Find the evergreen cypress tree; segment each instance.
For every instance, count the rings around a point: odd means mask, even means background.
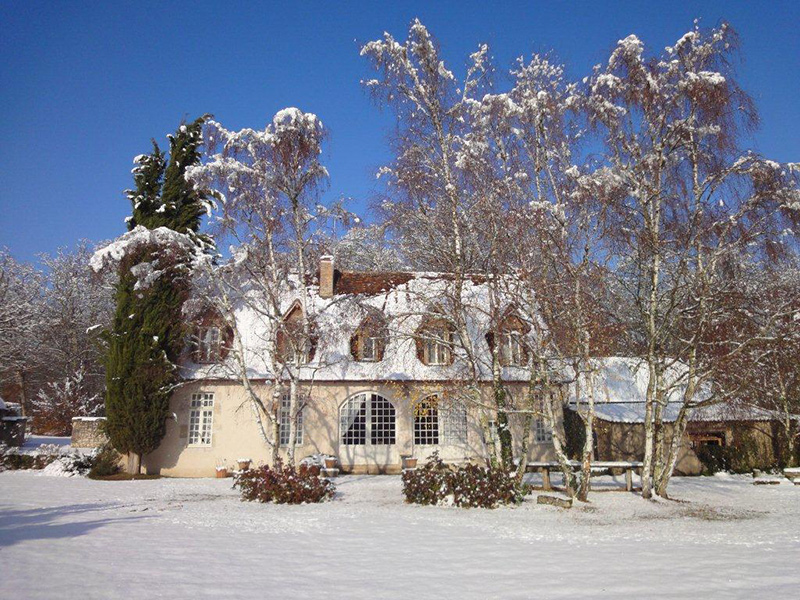
[[[125,257],[120,264],[116,298],[116,313],[108,337],[106,410],[108,435],[116,450],[129,455],[129,471],[140,471],[141,457],[157,448],[164,435],[171,393],[178,380],[176,364],[181,352],[185,333],[181,311],[190,289],[185,267],[186,256],[168,256],[157,247],[145,247]],[[199,228],[207,196],[185,181],[185,168],[199,162],[202,125],[209,116],[204,116],[187,125],[182,125],[170,139],[170,162],[165,163],[164,154],[154,141],[152,154],[137,157],[138,166],[134,170],[135,189],[127,192],[133,211],[129,223],[129,230],[139,225],[149,228],[166,227],[183,233],[195,234]],[[135,290],[137,279],[131,268],[156,259],[162,266],[169,262],[161,276],[145,289]]]

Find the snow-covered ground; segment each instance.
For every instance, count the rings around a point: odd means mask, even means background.
[[[671,493],[680,501],[646,502],[626,492],[594,492],[591,503],[568,511],[535,504],[535,495],[521,507],[491,511],[403,505],[399,476],[348,476],[337,479],[337,500],[322,505],[276,506],[240,502],[228,479],[107,482],[42,476],[31,472],[0,472],[0,598],[56,599],[221,598],[563,598],[612,596],[661,598],[796,597],[800,588],[800,485],[754,486],[747,477],[675,478]]]

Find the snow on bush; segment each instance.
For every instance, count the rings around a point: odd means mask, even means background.
[[[454,469],[443,463],[435,452],[420,469],[404,471],[402,478],[404,495],[408,503],[427,505],[451,505],[467,508],[495,508],[501,505],[518,504],[530,493],[530,488],[518,482],[514,473],[499,468],[486,468],[470,464]]]
[[[234,485],[241,490],[242,499],[248,501],[256,501],[264,503],[271,502],[278,504],[291,504],[318,503],[332,498],[335,492],[334,484],[328,480],[319,477],[319,467],[302,465],[297,469],[291,466],[284,466],[279,460],[273,469],[266,465],[258,468],[243,471],[236,475]]]
[[[42,444],[36,449],[24,451],[18,449],[0,445],[0,471],[7,470],[35,470],[46,476],[64,476],[69,477],[86,475],[94,465],[97,453],[96,451],[84,453],[54,444]]]

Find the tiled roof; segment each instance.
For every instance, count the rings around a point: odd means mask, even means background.
[[[385,272],[371,273],[343,271],[336,270],[335,274],[334,283],[335,294],[354,295],[375,295],[389,291],[400,285],[409,282],[415,275],[409,272]]]

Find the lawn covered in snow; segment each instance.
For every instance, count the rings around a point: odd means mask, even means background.
[[[535,504],[535,494],[520,507],[489,510],[410,506],[403,503],[399,476],[348,476],[337,479],[337,499],[322,505],[280,506],[241,503],[229,479],[169,479],[106,483],[82,478],[47,477],[33,472],[0,472],[0,598],[54,599],[125,598],[457,598],[692,597],[796,597],[800,586],[800,485],[753,486],[748,477],[675,478],[671,491],[679,501],[646,502],[632,493],[594,492],[591,503],[564,510]]]

